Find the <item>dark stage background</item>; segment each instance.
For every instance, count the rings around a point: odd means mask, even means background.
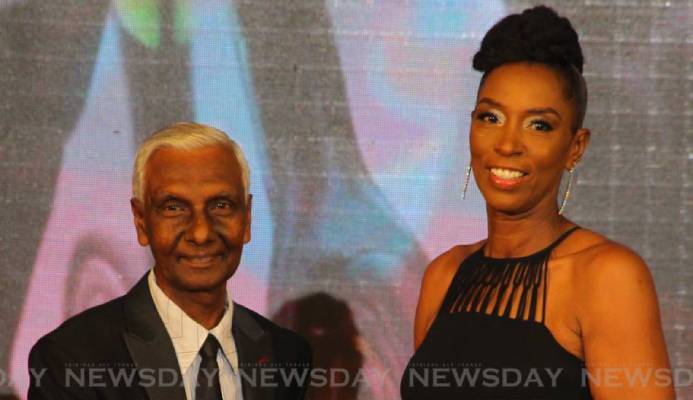
[[[0,393],[24,395],[27,385],[26,360],[31,344],[70,315],[123,293],[152,265],[148,250],[138,247],[128,204],[134,148],[148,132],[178,120],[194,120],[221,128],[242,145],[251,164],[254,199],[253,237],[232,284],[234,299],[312,337],[321,363],[354,370],[363,366],[369,382],[342,398],[397,399],[400,373],[412,350],[412,322],[421,274],[431,258],[455,244],[483,239],[486,231],[482,198],[472,182],[468,198],[462,201],[460,192],[468,159],[468,123],[479,75],[471,70],[471,59],[484,32],[502,16],[537,3],[528,1],[453,0],[364,1],[138,0],[90,1],[62,0],[0,0],[0,254],[0,370]],[[681,399],[693,399],[690,374],[693,364],[693,273],[691,267],[691,164],[693,160],[693,31],[691,1],[586,0],[546,2],[571,19],[582,38],[590,97],[586,125],[593,130],[592,144],[580,168],[567,215],[578,223],[631,246],[647,260],[656,281],[672,366],[688,372],[686,385],[677,389]]]

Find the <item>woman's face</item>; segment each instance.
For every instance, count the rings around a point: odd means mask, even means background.
[[[589,139],[589,131],[584,128],[572,133],[575,114],[574,103],[565,96],[565,84],[558,73],[547,65],[522,62],[502,65],[488,74],[479,91],[470,127],[470,143],[472,166],[476,181],[490,208],[508,215],[521,215],[537,210],[550,211],[557,208],[557,192],[562,174],[565,169],[575,165],[582,155]]]

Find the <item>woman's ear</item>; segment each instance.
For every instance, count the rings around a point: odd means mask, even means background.
[[[570,149],[570,153],[567,162],[566,168],[572,168],[579,163],[583,156],[588,146],[590,141],[591,133],[589,129],[585,128],[579,128],[574,134],[571,140]]]

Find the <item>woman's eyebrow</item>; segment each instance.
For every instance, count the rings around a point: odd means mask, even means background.
[[[486,97],[483,97],[477,101],[477,105],[482,104],[487,104],[492,106],[500,108],[504,106],[499,102],[490,98]]]
[[[544,108],[534,108],[527,110],[528,115],[529,114],[553,114],[560,120],[562,119],[560,114],[554,109],[550,107],[546,107]]]
[[[560,120],[562,120],[561,115],[554,108],[550,107],[542,107],[538,108],[533,108],[526,111],[529,114],[553,114]],[[477,105],[482,104],[486,104],[495,107],[502,108],[503,104],[493,99],[486,97],[484,97],[478,100]]]

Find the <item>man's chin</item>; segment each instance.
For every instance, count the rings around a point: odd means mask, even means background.
[[[208,277],[204,276],[197,276],[193,277],[187,277],[177,282],[177,289],[188,292],[214,292],[223,288],[225,288],[229,277],[224,276],[218,277],[212,276]]]
[[[233,268],[229,265],[215,265],[203,268],[192,268],[186,265],[176,264],[163,266],[157,275],[157,282],[161,288],[167,286],[173,290],[184,293],[216,292],[226,287],[226,283],[233,275],[237,268]],[[157,265],[155,272],[160,268]]]
[[[226,287],[226,283],[232,274],[222,272],[218,270],[209,269],[211,270],[189,270],[183,271],[175,276],[171,276],[170,280],[170,285],[176,290],[182,292],[194,293],[205,292],[215,292]]]

